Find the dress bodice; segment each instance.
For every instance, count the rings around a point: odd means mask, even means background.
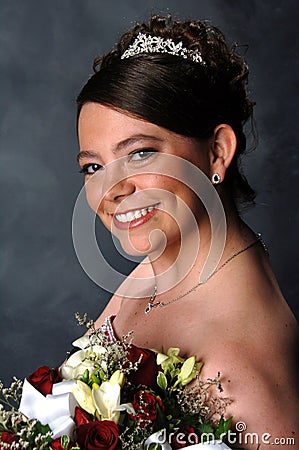
[[[117,342],[118,339],[117,338],[115,335],[112,323],[115,317],[114,315],[107,317],[104,322],[100,327],[99,329],[107,336],[110,342]]]
[[[142,385],[146,386],[150,388],[157,389],[157,383],[158,367],[156,361],[156,353],[149,349],[138,347],[133,344],[131,344],[128,351],[127,357],[133,364],[138,362],[138,371],[129,373],[129,381],[135,385]],[[115,317],[116,316],[108,316],[100,327],[100,331],[104,332],[110,342],[116,342],[119,340],[115,335],[112,323]]]

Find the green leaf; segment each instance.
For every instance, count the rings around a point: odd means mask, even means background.
[[[50,435],[51,431],[50,427],[47,425],[45,425],[41,424],[38,420],[31,429],[31,431],[29,435],[27,433],[27,438],[26,442],[30,443],[28,448],[34,448],[36,447],[36,443],[35,441],[37,436],[39,436],[39,443],[40,447],[43,443],[43,448],[50,448],[45,444],[50,444],[51,441],[52,443],[52,439]]]
[[[222,415],[217,426],[217,427],[215,430],[215,438],[218,439],[224,440],[231,426],[232,417],[231,417],[226,420],[225,421]]]
[[[101,381],[94,373],[91,377],[90,382],[91,385],[95,383],[96,384],[101,385]]]
[[[180,371],[179,367],[174,366],[176,365],[171,364],[169,367],[169,372],[171,376],[172,379],[176,377]]]
[[[61,438],[61,445],[63,449],[67,450],[70,442],[70,440],[69,436],[65,435],[64,434]]]
[[[158,376],[157,377],[157,383],[160,388],[164,390],[166,390],[167,386],[168,382],[167,384],[167,379],[163,372],[159,372]]]
[[[156,417],[153,428],[153,432],[158,431],[166,427],[167,423],[165,415],[160,406],[157,403],[156,410]]]
[[[88,383],[89,379],[89,371],[90,370],[86,369],[83,374],[82,378],[81,379],[82,382],[87,383]]]
[[[190,357],[184,362],[180,372],[180,377],[183,379],[188,378],[191,374],[194,369],[194,366],[196,361],[194,356]]]
[[[169,359],[168,355],[166,355],[162,353],[158,353],[157,356],[157,364],[162,366],[163,363]]]
[[[200,424],[199,427],[200,432],[202,436],[201,438],[201,442],[203,443],[209,441],[214,435],[214,429],[212,424],[210,423],[205,423]]]
[[[106,375],[104,371],[102,369],[99,374],[101,380],[104,381],[106,380]]]
[[[46,435],[47,433],[51,432],[49,425],[45,425],[41,424],[42,423],[38,421],[34,426],[32,429],[33,431],[32,435],[35,436],[39,435],[38,434],[42,435]],[[50,441],[47,437],[46,441],[49,442],[50,442],[51,438],[50,437]]]
[[[187,359],[182,366],[179,373],[178,374],[177,381],[174,386],[178,385],[179,384],[183,386],[189,384],[189,382],[195,378],[197,373],[196,368],[196,361],[195,356],[192,356]]]

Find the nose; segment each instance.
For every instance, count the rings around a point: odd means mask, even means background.
[[[107,201],[114,202],[118,202],[122,200],[126,197],[134,192],[135,188],[134,177],[128,177],[129,174],[121,158],[106,165],[105,169],[102,175],[102,198]]]
[[[112,164],[109,166],[107,165],[104,169],[98,171],[85,183],[86,197],[90,206],[94,211],[98,211],[99,205],[105,202],[111,204],[112,208],[106,208],[113,211],[116,203],[118,206],[125,198],[134,193],[136,189],[135,178],[134,176],[129,176],[127,172],[123,170],[122,166],[118,164]]]
[[[128,196],[134,193],[136,188],[135,189],[135,184],[133,178],[131,177],[129,178],[125,178],[113,185],[107,189],[104,195],[104,199],[109,202],[118,203]]]

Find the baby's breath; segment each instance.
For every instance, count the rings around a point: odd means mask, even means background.
[[[11,384],[8,388],[5,388],[2,381],[0,381],[0,403],[7,406],[12,409],[18,409],[18,406],[21,398],[22,392],[23,382],[16,377],[13,377],[13,380]]]
[[[150,427],[148,426],[141,427],[141,426],[137,424],[133,429],[129,427],[126,428],[119,436],[120,440],[122,444],[122,450],[139,450],[142,448],[141,445],[142,442],[145,441],[151,432]]]
[[[86,313],[82,316],[78,313],[76,313],[76,317],[80,326],[85,326],[88,330],[90,343],[91,347],[97,345],[105,348],[105,352],[97,356],[97,362],[99,367],[106,367],[106,377],[108,380],[116,370],[121,370],[126,375],[138,370],[143,355],[134,363],[128,359],[128,355],[132,346],[133,338],[133,331],[130,331],[119,340],[115,342],[111,342],[105,332],[100,329],[96,329],[93,320],[89,319]]]
[[[216,421],[223,415],[227,406],[231,403],[231,399],[212,395],[211,390],[212,387],[216,387],[222,393],[222,387],[220,381],[220,373],[218,373],[217,377],[204,380],[198,378],[195,384],[191,387],[182,388],[177,395],[177,401],[182,413],[198,416],[200,420],[205,422]]]

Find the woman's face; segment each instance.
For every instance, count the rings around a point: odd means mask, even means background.
[[[188,214],[192,214],[199,225],[204,213],[201,201],[191,188],[179,179],[188,177],[183,160],[175,157],[179,157],[190,162],[209,176],[209,141],[201,143],[174,133],[146,121],[138,119],[97,103],[86,103],[80,113],[78,127],[80,150],[78,161],[85,175],[85,183],[87,198],[90,205],[96,212],[105,226],[119,239],[124,250],[130,254],[146,254],[166,244],[167,248],[175,248],[179,245],[182,228],[188,229]],[[155,234],[154,230],[161,231]]]

